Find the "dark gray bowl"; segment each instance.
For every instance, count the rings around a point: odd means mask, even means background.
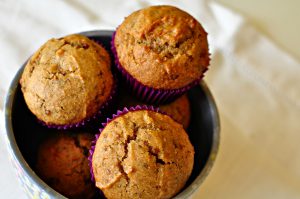
[[[37,150],[39,143],[48,135],[55,130],[50,130],[37,123],[35,118],[28,109],[26,105],[20,88],[19,81],[24,68],[25,63],[18,72],[12,82],[10,86],[5,105],[5,117],[7,142],[13,166],[16,170],[17,176],[26,192],[30,198],[66,198],[54,190],[39,178],[34,171],[34,167],[36,160]],[[192,174],[185,187],[175,198],[187,198],[198,189],[210,171],[215,160],[219,144],[219,132],[220,134],[219,118],[216,106],[212,96],[203,80],[199,85],[192,89],[188,94],[191,104],[191,112],[192,110],[191,123],[188,132],[191,141],[195,149],[195,162]],[[99,40],[109,51],[112,31],[90,31],[81,33],[95,40]]]

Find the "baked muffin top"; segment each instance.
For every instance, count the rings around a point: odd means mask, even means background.
[[[92,198],[95,194],[96,190],[91,180],[90,170],[88,164],[88,153],[91,146],[91,142],[93,139],[93,135],[85,133],[75,134],[68,134],[59,132],[62,133],[55,136],[43,142],[39,148],[37,162],[37,171],[40,177],[53,188],[57,191],[69,198],[77,199],[84,198]]]
[[[189,100],[186,94],[185,94],[174,101],[168,104],[161,105],[159,106],[160,110],[161,110],[171,116],[178,122],[183,125],[184,128],[187,129],[189,125],[190,121],[190,116],[191,114],[190,109],[190,105]]]
[[[29,60],[25,68],[20,81],[26,103],[31,111],[39,119],[48,124],[62,125],[69,124],[74,124],[79,122],[88,117],[95,115],[101,106],[105,103],[111,92],[113,84],[113,78],[110,67],[111,63],[109,55],[106,50],[95,42],[82,35],[70,35],[59,39],[52,39],[46,42]]]
[[[180,191],[184,186],[192,171],[194,159],[194,150],[183,127],[168,116],[163,114],[148,110],[138,110],[129,112],[114,119],[106,125],[97,141],[94,153],[92,159],[93,170],[97,187],[100,188],[108,199],[113,198],[170,198]]]
[[[190,108],[190,103],[187,94],[185,94],[172,102],[167,104],[163,104],[158,106],[159,109],[164,112],[171,116],[174,120],[183,125],[184,128],[187,129],[189,125],[190,121],[190,117],[191,113]],[[140,101],[133,96],[129,93],[123,88],[120,88],[119,91],[118,103],[117,105],[118,109],[122,109],[125,107],[130,107],[140,105],[147,105],[147,104]]]
[[[141,83],[147,86],[158,89],[174,89],[181,88],[201,77],[203,72],[207,69],[209,62],[209,56],[207,38],[207,34],[198,21],[187,13],[175,7],[169,6],[153,6],[131,13],[117,29],[114,42],[118,57],[120,63],[125,70],[137,80]]]

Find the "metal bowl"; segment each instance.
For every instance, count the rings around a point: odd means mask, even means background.
[[[57,192],[48,185],[35,173],[34,168],[38,146],[45,136],[53,131],[46,128],[37,123],[35,118],[28,109],[26,105],[20,88],[19,81],[26,62],[18,72],[11,83],[6,99],[5,108],[6,141],[10,155],[13,167],[15,168],[17,175],[25,191],[30,198],[51,198],[55,199],[66,198]],[[199,188],[209,173],[215,160],[218,149],[220,128],[218,112],[213,97],[203,80],[200,84],[188,92],[191,105],[191,123],[188,132],[191,141],[194,146],[195,152],[195,162],[192,174],[184,188],[174,198],[182,199],[187,198]],[[87,36],[92,39],[100,41],[108,51],[110,48],[110,42],[113,31],[89,31],[80,33]]]

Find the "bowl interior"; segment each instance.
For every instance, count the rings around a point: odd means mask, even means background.
[[[188,92],[188,96],[191,104],[191,122],[188,133],[195,150],[195,162],[192,174],[183,191],[178,196],[185,198],[184,195],[189,195],[196,188],[190,189],[190,185],[195,183],[199,186],[206,174],[204,173],[209,171],[204,167],[210,167],[213,161],[209,158],[212,156],[212,151],[217,149],[218,144],[219,122],[216,107],[210,94],[203,81],[201,84]],[[8,100],[12,100],[11,115],[9,122],[11,122],[13,132],[6,132],[15,136],[16,143],[22,155],[29,167],[20,159],[17,158],[25,168],[23,169],[31,175],[36,175],[30,171],[35,169],[37,151],[40,143],[49,136],[51,136],[56,130],[48,129],[38,123],[34,115],[30,112],[25,103],[18,81],[24,66],[15,78],[17,86],[16,86]],[[112,32],[110,31],[93,31],[81,33],[97,41],[100,41],[105,48],[110,51],[110,43]],[[36,180],[37,186],[39,186],[39,182]]]

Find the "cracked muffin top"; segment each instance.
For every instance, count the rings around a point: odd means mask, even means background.
[[[120,64],[128,73],[141,83],[147,86],[157,89],[176,89],[181,88],[200,78],[207,68],[209,64],[209,54],[208,49],[207,34],[198,21],[187,13],[175,7],[169,6],[154,6],[139,10],[129,15],[117,29],[114,42]]]
[[[90,134],[85,133],[75,134],[69,134],[64,132],[56,135],[42,143],[39,148],[36,167],[38,175],[48,184],[54,189],[67,197],[72,199],[91,198],[95,195],[96,189],[91,181],[90,170],[88,164],[88,152],[91,146],[91,142],[94,137]]]
[[[30,59],[26,65],[20,81],[22,91],[27,105],[33,114],[39,119],[47,124],[62,125],[76,124],[86,118],[94,116],[110,95],[113,84],[113,77],[110,67],[111,63],[109,55],[106,50],[95,42],[82,35],[70,35],[65,37],[57,39],[52,39],[46,42]]]
[[[92,165],[97,188],[100,188],[108,199],[119,198],[147,198],[151,199],[156,198],[171,198],[183,188],[191,173],[194,161],[194,150],[183,127],[168,116],[154,111],[146,110],[136,110],[121,115],[109,122],[102,131],[99,138],[96,143],[95,150],[92,159]]]

